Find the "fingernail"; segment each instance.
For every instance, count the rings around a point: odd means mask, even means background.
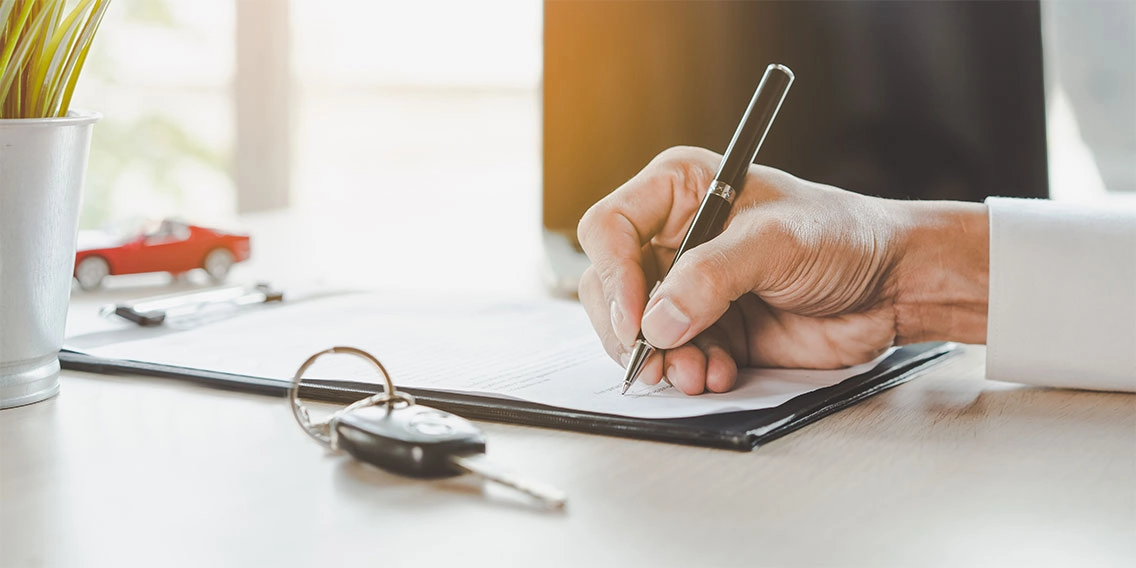
[[[618,340],[622,343],[624,340],[625,334],[623,329],[626,320],[623,311],[617,301],[612,300],[609,307],[612,328]]]
[[[675,346],[687,331],[691,324],[690,318],[676,307],[668,298],[663,298],[644,315],[642,322],[643,334],[656,346],[667,348]]]
[[[623,368],[627,368],[630,361],[630,353],[624,350],[620,355],[620,362]]]

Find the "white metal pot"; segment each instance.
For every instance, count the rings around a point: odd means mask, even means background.
[[[80,204],[93,124],[101,117],[96,113],[71,111],[67,117],[39,119],[0,119],[0,409],[32,403],[54,396],[59,390],[59,352],[63,342],[71,286]]]

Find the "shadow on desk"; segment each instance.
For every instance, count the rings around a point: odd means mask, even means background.
[[[458,501],[477,506],[490,506],[540,514],[561,515],[564,511],[553,511],[507,488],[470,474],[441,479],[428,480],[411,478],[387,472],[344,456],[327,456],[341,461],[334,469],[333,488],[352,501],[385,509],[450,508]]]

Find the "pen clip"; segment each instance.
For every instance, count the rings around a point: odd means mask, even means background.
[[[232,286],[185,293],[172,294],[140,299],[135,301],[104,306],[98,311],[103,317],[117,316],[143,327],[152,327],[162,325],[171,317],[189,315],[200,312],[210,307],[221,306],[229,306],[238,307],[247,305],[283,301],[283,292],[273,289],[268,283],[259,283],[253,286]]]

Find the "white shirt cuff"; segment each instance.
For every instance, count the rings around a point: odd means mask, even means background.
[[[1136,391],[1136,208],[1102,208],[1032,199],[991,198],[987,199],[990,223],[990,267],[987,342],[987,378],[1046,386],[1103,390]]]

